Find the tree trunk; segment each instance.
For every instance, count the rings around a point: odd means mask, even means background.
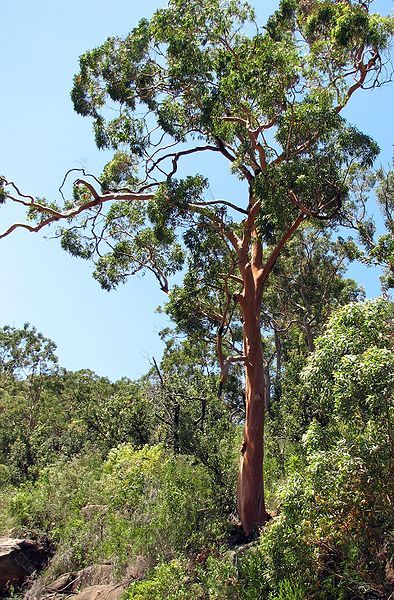
[[[308,350],[310,353],[314,352],[315,348],[314,341],[311,328],[307,320],[307,316],[303,319],[305,335],[307,344]]]
[[[237,250],[239,270],[243,284],[243,291],[236,296],[242,312],[243,322],[245,373],[245,395],[246,413],[237,492],[238,511],[244,531],[247,535],[266,523],[270,517],[265,506],[263,475],[264,443],[264,427],[266,395],[265,371],[260,326],[260,319],[263,291],[269,276],[282,250],[290,238],[306,217],[301,213],[280,239],[266,260],[264,261],[262,244],[255,226],[261,203],[255,200],[251,191],[249,202],[248,217],[245,223],[244,235],[241,245],[234,244]]]
[[[245,304],[243,309],[244,317],[245,382],[246,416],[244,430],[244,438],[241,453],[241,459],[237,495],[239,516],[245,533],[249,534],[270,519],[265,507],[263,476],[263,462],[264,450],[263,446],[265,403],[265,377],[259,317],[260,313],[260,303],[252,303],[259,306],[252,309]]]

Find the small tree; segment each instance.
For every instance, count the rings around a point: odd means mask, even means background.
[[[383,54],[393,31],[393,20],[369,13],[369,2],[284,0],[263,29],[258,27],[251,6],[238,0],[169,0],[168,7],[155,13],[150,21],[144,20],[124,39],[110,38],[100,47],[82,56],[71,96],[78,113],[93,118],[97,147],[113,149],[114,155],[99,179],[84,176],[74,182],[73,197],[60,206],[20,194],[14,183],[3,180],[0,198],[24,204],[37,223],[12,224],[3,237],[20,227],[36,232],[53,222],[79,220],[61,231],[63,247],[78,256],[96,260],[96,276],[104,288],[110,289],[137,272],[152,271],[163,291],[169,293],[169,277],[188,263],[183,285],[171,290],[169,311],[185,330],[200,328],[210,334],[214,328],[223,382],[231,362],[244,363],[246,414],[238,488],[238,508],[244,530],[248,533],[267,520],[262,474],[265,382],[260,324],[263,293],[270,273],[285,244],[306,219],[332,220],[347,197],[346,175],[354,164],[371,165],[379,149],[369,138],[347,124],[339,114],[357,90],[375,86],[385,79]],[[200,153],[215,153],[245,185],[245,196],[237,202],[207,198],[207,180],[199,174],[176,180],[177,169],[188,157]],[[116,118],[108,119],[110,107],[118,110]]]

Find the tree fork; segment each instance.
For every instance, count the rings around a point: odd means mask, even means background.
[[[263,292],[269,276],[283,248],[306,217],[302,212],[280,239],[264,264],[263,259],[262,245],[255,227],[255,220],[259,203],[250,204],[251,208],[242,246],[238,251],[239,267],[244,283],[243,292],[238,296],[243,318],[243,325],[245,368],[245,422],[238,481],[237,496],[238,513],[244,530],[247,535],[265,524],[270,518],[265,505],[263,467],[264,463],[264,432],[267,386],[260,326],[260,320]],[[247,260],[246,245],[249,241],[251,245],[251,262]]]

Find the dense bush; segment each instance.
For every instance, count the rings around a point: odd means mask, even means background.
[[[87,370],[73,373],[61,371],[20,380],[0,372],[0,410],[2,417],[0,424],[0,464],[7,468],[8,478],[16,484],[35,479],[42,468],[61,459],[66,460],[87,452],[97,452],[104,458],[111,448],[121,443],[130,442],[137,446],[141,446],[149,442],[154,428],[153,408],[139,383],[124,379],[112,384],[107,378],[99,377]]]
[[[172,558],[178,552],[196,550],[206,543],[219,538],[224,531],[222,521],[215,506],[215,492],[208,470],[187,456],[167,454],[161,446],[146,447],[137,451],[126,445],[111,452],[104,466],[102,481],[107,499],[124,523],[128,531],[127,538],[133,541],[131,551],[163,559]]]
[[[21,487],[12,500],[11,509],[15,526],[33,529],[47,534],[59,544],[59,556],[63,557],[58,568],[75,568],[95,562],[110,559],[121,568],[134,557],[145,556],[151,563],[173,559],[180,553],[191,554],[206,544],[210,545],[219,543],[226,530],[226,522],[215,507],[213,486],[208,470],[188,457],[167,454],[161,446],[145,447],[138,451],[128,444],[111,451],[106,461],[102,464],[97,456],[88,456],[51,466],[43,470],[35,483],[28,483]]]

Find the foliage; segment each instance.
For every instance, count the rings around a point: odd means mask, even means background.
[[[18,378],[22,377],[27,378],[39,375],[43,376],[55,373],[57,369],[57,358],[55,354],[56,346],[52,341],[46,338],[33,327],[26,322],[21,330],[7,326],[0,329],[0,373],[5,374],[12,375]]]
[[[170,0],[167,6],[155,12],[150,21],[143,19],[125,38],[109,37],[101,46],[82,55],[79,73],[75,76],[72,98],[77,112],[92,119],[97,146],[114,152],[100,179],[80,179],[75,182],[72,199],[66,201],[65,212],[58,205],[47,216],[43,200],[31,209],[52,220],[67,219],[70,226],[61,229],[62,246],[73,254],[96,262],[95,277],[107,291],[139,272],[152,272],[164,292],[170,292],[169,278],[187,266],[184,282],[172,289],[168,311],[185,333],[202,327],[206,335],[217,328],[222,316],[230,327],[230,315],[223,310],[227,298],[239,292],[238,254],[229,242],[234,233],[247,240],[251,226],[261,243],[274,248],[298,216],[336,220],[337,212],[346,202],[354,168],[370,168],[379,151],[376,143],[347,122],[339,115],[357,89],[385,83],[385,56],[393,31],[393,19],[370,12],[369,4],[327,1],[311,3],[294,0],[283,0],[263,29],[257,25],[252,7],[246,2],[207,0],[188,2]],[[190,154],[202,152],[215,153],[229,161],[232,171],[246,183],[245,200],[236,204],[207,198],[207,179],[197,174],[177,178],[178,167]],[[239,309],[230,311],[235,324],[239,328]],[[112,204],[106,212],[99,207],[108,201]],[[252,205],[257,202],[257,211],[252,220]],[[72,216],[82,219],[73,226]],[[2,179],[2,190],[10,183]],[[113,118],[113,107],[120,112]]]
[[[110,453],[104,468],[103,482],[112,504],[123,515],[129,529],[129,537],[140,552],[159,557],[170,557],[173,552],[199,547],[209,530],[219,535],[222,526],[215,509],[212,493],[213,489],[207,470],[183,456],[173,457],[166,455],[160,447],[145,448],[136,452],[129,446],[124,446]]]
[[[242,233],[244,225],[236,222],[237,211],[248,215],[254,200],[260,203],[256,232],[263,243],[274,246],[301,211],[308,217],[334,212],[346,202],[349,184],[346,178],[357,167],[370,168],[379,150],[375,142],[342,119],[340,112],[356,89],[367,82],[376,86],[382,77],[382,60],[393,30],[392,20],[369,12],[369,8],[358,3],[306,3],[284,0],[268,21],[263,34],[256,25],[254,11],[246,2],[208,0],[186,3],[171,0],[166,8],[158,10],[149,22],[144,19],[124,38],[109,37],[100,47],[85,53],[80,60],[80,72],[75,76],[72,97],[76,111],[93,119],[97,146],[113,149],[114,155],[101,176],[102,200],[116,189],[115,200],[125,194],[125,201],[114,203],[105,214],[82,217],[81,225],[62,230],[62,246],[73,254],[96,261],[95,278],[108,290],[126,281],[131,274],[149,271],[155,275],[162,290],[169,293],[169,277],[187,265],[183,283],[172,288],[167,311],[186,334],[201,329],[207,337],[217,328],[225,303],[225,296],[237,293],[238,287],[228,276],[238,276],[237,260],[226,233]],[[248,184],[249,205],[242,202],[234,207],[224,201],[206,201],[207,180],[199,175],[176,179],[177,165],[191,153],[208,151],[221,154],[230,161],[232,170]],[[79,204],[92,198],[92,187],[77,183],[75,190]],[[108,106],[119,106],[121,115],[109,120]],[[239,310],[231,310],[235,329],[239,324]],[[295,205],[289,200],[289,193],[299,198]],[[142,107],[150,115],[141,118]],[[88,235],[93,226],[94,238]]]
[[[145,389],[145,393],[150,397],[158,419],[155,434],[157,439],[172,447],[174,451],[193,456],[208,469],[215,484],[216,503],[228,514],[235,511],[236,466],[238,459],[238,450],[241,444],[238,421],[243,418],[243,408],[238,405],[241,385],[239,380],[234,377],[224,391],[222,396],[218,398],[219,380],[215,358],[210,345],[196,337],[176,339],[169,331],[162,333],[168,338],[162,362],[152,370],[149,377],[149,385]]]
[[[373,140],[346,122],[341,113],[356,90],[385,83],[385,54],[394,31],[393,20],[370,12],[370,3],[282,0],[264,28],[257,27],[251,6],[235,0],[172,0],[124,38],[112,38],[82,56],[71,94],[76,111],[92,119],[97,146],[114,152],[100,178],[89,176],[76,180],[65,206],[21,195],[16,185],[0,177],[0,199],[27,204],[31,225],[16,224],[36,232],[51,221],[68,223],[59,233],[64,250],[95,263],[95,276],[105,290],[113,289],[134,274],[151,272],[169,298],[165,309],[175,323],[162,362],[138,383],[126,379],[113,383],[88,371],[68,373],[58,369],[54,344],[26,324],[22,331],[7,327],[0,332],[0,477],[15,525],[44,531],[58,542],[58,572],[109,559],[121,570],[131,558],[142,554],[155,566],[144,581],[134,583],[126,594],[130,598],[294,599],[385,598],[394,591],[384,569],[393,554],[394,526],[390,499],[393,494],[393,306],[383,299],[357,304],[362,294],[356,283],[343,277],[346,261],[359,257],[385,266],[384,286],[392,285],[392,173],[378,173],[366,187],[376,187],[387,232],[376,239],[375,224],[357,214],[365,208],[365,196],[357,197],[357,177],[366,182],[379,149]],[[269,405],[266,481],[272,508],[278,508],[259,541],[240,552],[225,553],[230,517],[235,508],[235,457],[239,450],[240,425],[246,422],[240,482],[258,481],[240,488],[245,507],[254,504],[244,528],[248,533],[264,520],[254,509],[264,505],[260,458],[263,412],[259,422],[250,422],[251,408],[264,407],[264,397]],[[236,203],[210,198],[206,177],[179,170],[188,156],[202,151],[228,161],[232,173],[245,183],[245,194]],[[369,256],[348,239],[331,240],[331,227],[339,223],[356,228]],[[184,279],[170,289],[170,278],[181,272]],[[245,364],[246,384],[243,391],[239,366]]]
[[[167,310],[183,335],[198,333],[200,339],[215,340],[223,388],[231,363],[242,362],[245,367],[245,429],[239,481],[238,508],[245,531],[251,531],[267,519],[262,482],[263,454],[260,447],[264,420],[264,399],[270,390],[269,365],[264,365],[260,316],[267,281],[283,249],[304,221],[336,223],[344,206],[349,206],[349,191],[354,171],[371,168],[380,148],[371,138],[347,123],[341,113],[357,90],[379,86],[389,80],[385,61],[394,31],[393,18],[370,13],[370,3],[325,1],[283,0],[263,29],[256,24],[253,8],[246,2],[231,0],[169,0],[168,5],[142,21],[124,38],[110,37],[99,47],[82,55],[71,96],[77,113],[92,118],[97,147],[114,152],[101,177],[83,174],[72,186],[72,197],[66,200],[62,191],[63,206],[30,197],[24,202],[15,183],[0,179],[8,200],[27,205],[28,215],[37,225],[15,224],[4,235],[21,226],[35,232],[58,220],[67,224],[58,232],[63,247],[76,256],[96,262],[95,276],[104,289],[111,290],[136,273],[152,273],[169,299]],[[186,170],[180,179],[178,169],[190,155],[202,152],[226,159],[232,173],[245,183],[245,193],[235,202],[209,198],[207,178]],[[183,270],[183,283],[170,289],[170,278]],[[314,345],[307,317],[304,327],[310,351]],[[255,412],[257,398],[263,408]]]
[[[2,465],[3,523],[10,527],[26,528],[48,534],[59,546],[50,570],[51,576],[102,561],[112,561],[120,575],[132,557],[143,556],[154,569],[127,591],[128,598],[199,598],[252,600],[259,597],[269,600],[386,597],[393,591],[384,569],[393,552],[394,526],[389,498],[393,496],[392,465],[394,450],[392,443],[393,401],[392,302],[378,300],[349,304],[334,312],[299,376],[299,362],[285,364],[285,383],[279,407],[274,404],[267,425],[281,431],[279,457],[274,442],[268,443],[267,482],[271,506],[277,504],[279,512],[266,527],[259,541],[241,552],[226,552],[227,518],[233,504],[224,498],[227,490],[234,493],[234,482],[226,487],[224,480],[234,469],[236,428],[225,424],[227,411],[213,403],[217,374],[192,370],[196,357],[187,341],[169,343],[159,370],[154,370],[138,386],[125,380],[112,385],[88,372],[54,375],[54,380],[69,404],[71,389],[76,393],[72,406],[81,405],[79,417],[107,423],[108,432],[118,431],[116,410],[111,411],[114,393],[118,410],[126,410],[130,390],[147,396],[159,415],[170,414],[176,400],[180,405],[180,424],[184,418],[185,430],[180,425],[179,448],[174,454],[172,432],[158,419],[151,435],[167,445],[121,445],[107,453],[105,445],[80,445],[77,458],[66,456],[42,469],[35,481],[27,481],[17,489],[10,487],[12,464]],[[201,416],[201,393],[205,394],[208,401],[202,435],[190,428],[191,420]],[[13,390],[19,393],[24,380],[12,380]],[[187,441],[187,429],[193,433]]]
[[[261,540],[261,551],[264,556],[263,576],[274,590],[292,572],[302,572],[302,584],[308,590],[307,597],[319,598],[362,597],[368,593],[383,598],[392,591],[384,573],[385,563],[391,556],[394,525],[390,500],[393,496],[392,472],[394,449],[392,440],[394,373],[392,339],[393,305],[383,299],[346,306],[333,315],[323,336],[317,340],[315,353],[310,356],[302,375],[302,383],[292,400],[293,407],[300,401],[309,404],[310,421],[304,433],[298,459],[287,462],[288,481],[284,484],[280,497],[280,516],[268,528]],[[289,398],[283,410],[292,411],[288,389]]]
[[[394,233],[394,171],[392,170],[385,173],[382,169],[378,173],[378,185],[377,196],[379,205],[383,216],[384,224],[386,230],[378,239],[376,244],[370,251],[371,257],[379,264],[384,264],[385,270],[382,280],[384,289],[394,288],[394,245],[393,241]]]
[[[314,339],[320,334],[332,311],[344,304],[361,299],[363,292],[354,280],[344,277],[348,262],[354,258],[354,243],[340,239],[334,242],[326,228],[303,227],[299,230],[285,248],[273,270],[265,298],[265,306],[267,325],[277,329],[284,344],[283,355],[290,353],[295,332],[303,331],[305,344],[309,351],[314,351]],[[297,350],[302,353],[301,344]]]
[[[172,591],[175,597],[184,597],[193,583],[196,597],[246,599],[263,598],[275,600],[312,598],[318,600],[344,598],[387,598],[394,589],[384,573],[393,551],[394,525],[390,500],[393,496],[392,470],[393,374],[392,331],[393,305],[385,300],[378,300],[345,306],[332,316],[324,333],[317,341],[315,351],[309,358],[302,374],[301,390],[311,405],[311,419],[298,446],[288,446],[287,452],[298,453],[288,458],[285,466],[286,478],[280,480],[280,512],[265,529],[258,543],[235,555],[210,556],[202,565],[184,567],[177,586]],[[131,587],[133,593],[156,586],[158,598],[166,598],[164,587],[160,588],[161,570],[145,582]]]
[[[149,441],[153,426],[152,410],[139,385],[126,379],[113,384],[108,379],[98,377],[88,370],[72,373],[61,371],[55,374],[43,376],[34,375],[22,380],[9,376],[3,378],[4,384],[0,393],[0,404],[2,415],[0,426],[0,464],[7,466],[11,480],[17,482],[36,477],[41,468],[60,458],[70,458],[85,451],[94,450],[105,456],[111,447],[129,440],[140,446]]]
[[[160,600],[164,599],[185,600],[192,597],[197,599],[202,597],[201,592],[196,585],[187,585],[187,564],[174,560],[166,564],[162,564],[157,567],[148,579],[135,583],[128,589],[127,593],[123,596],[124,600],[128,599],[139,600]]]
[[[181,552],[189,553],[207,543],[217,543],[226,531],[226,526],[214,502],[213,489],[208,471],[185,456],[172,456],[165,453],[161,446],[152,446],[136,451],[128,444],[111,451],[104,464],[97,455],[83,456],[66,463],[62,462],[42,470],[36,483],[27,483],[18,490],[11,503],[11,511],[15,526],[37,530],[48,535],[59,544],[57,569],[72,569],[99,561],[111,559],[122,569],[132,557],[144,556],[154,563],[158,560],[169,560]]]
[[[356,168],[353,172],[353,178],[351,200],[341,216],[342,223],[356,232],[358,240],[357,257],[369,266],[378,266],[384,271],[380,277],[383,291],[385,292],[394,286],[393,273],[393,268],[394,205],[394,179],[392,165],[387,169],[362,169]],[[376,200],[377,210],[371,210],[371,200]]]
[[[61,462],[43,469],[37,481],[33,483],[29,482],[20,487],[12,502],[12,514],[17,525],[37,530],[41,532],[50,532],[54,540],[59,540],[64,533],[68,520],[74,518],[85,504],[94,502],[97,491],[97,481],[100,471],[100,460],[94,456],[83,456],[67,462]]]

